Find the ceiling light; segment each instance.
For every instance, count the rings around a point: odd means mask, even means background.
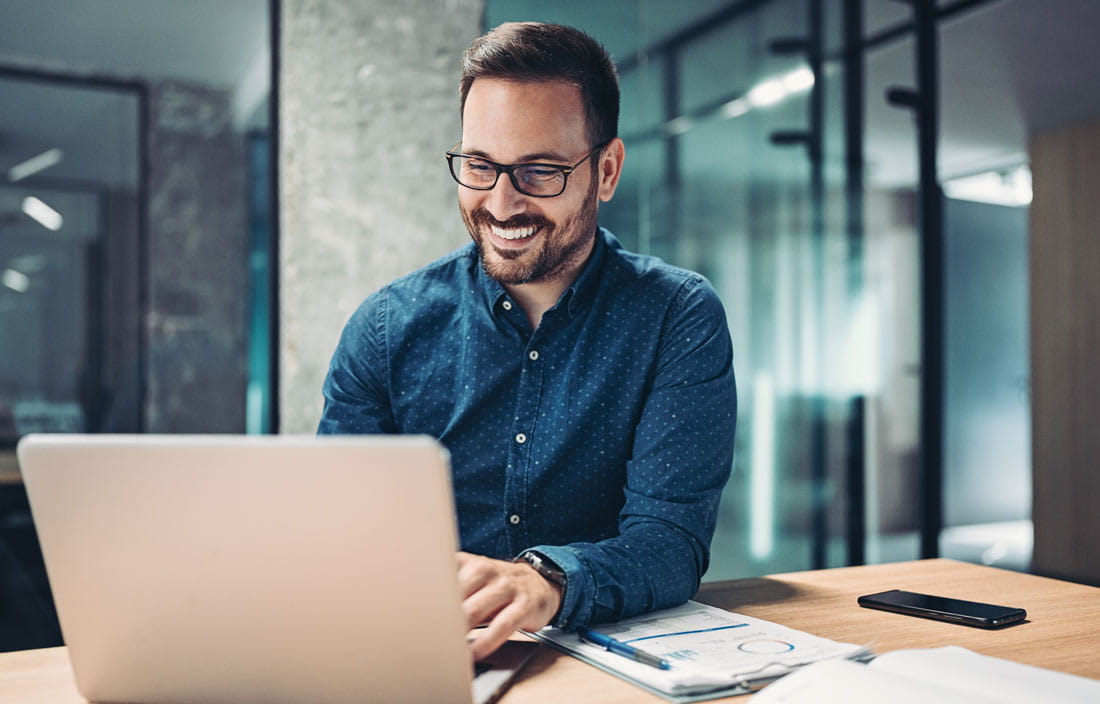
[[[665,124],[665,131],[671,136],[677,136],[687,132],[694,128],[695,124],[695,120],[688,116],[681,116],[671,120]]]
[[[10,168],[8,172],[8,180],[11,182],[16,182],[58,164],[63,159],[63,153],[61,149],[57,148],[53,148],[24,161]]]
[[[745,98],[737,98],[724,104],[721,109],[721,113],[725,118],[730,119],[738,117],[745,114],[751,110],[751,106]]]
[[[745,95],[728,101],[717,108],[708,110],[705,117],[716,115],[723,119],[732,119],[742,116],[754,109],[773,105],[794,94],[806,91],[813,87],[815,80],[813,72],[807,67],[803,66],[784,75],[763,81],[748,91]],[[662,127],[667,136],[679,136],[695,128],[699,121],[699,115],[682,115],[666,122]]]
[[[943,184],[944,195],[952,199],[1014,207],[1028,206],[1032,199],[1032,179],[1029,167],[1024,165],[1013,168],[994,170],[958,178],[946,180]]]
[[[10,289],[20,293],[24,293],[29,289],[30,283],[30,278],[26,275],[12,269],[5,269],[0,274],[0,283]]]
[[[789,93],[795,93],[809,90],[814,85],[815,81],[813,72],[807,67],[802,67],[783,76],[780,80]]]
[[[22,208],[23,212],[30,217],[46,228],[52,231],[58,231],[61,227],[63,223],[63,218],[60,213],[36,197],[30,196],[23,199]]]
[[[754,87],[747,93],[746,98],[752,107],[758,108],[774,104],[782,100],[790,93],[781,80],[777,79],[772,79],[763,82]]]

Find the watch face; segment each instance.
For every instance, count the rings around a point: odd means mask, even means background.
[[[564,572],[537,553],[527,552],[522,555],[522,558],[530,564],[535,571],[548,580],[561,586],[565,586],[566,578]]]

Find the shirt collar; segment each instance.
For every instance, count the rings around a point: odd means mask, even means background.
[[[622,247],[606,229],[597,228],[594,247],[592,252],[577,278],[563,293],[558,302],[558,306],[566,305],[571,317],[576,317],[596,293],[599,281],[603,278],[601,274],[608,247]]]

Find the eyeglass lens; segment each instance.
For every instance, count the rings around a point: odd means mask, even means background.
[[[477,189],[489,189],[494,186],[501,171],[510,171],[514,185],[524,194],[539,196],[551,196],[560,194],[565,188],[566,175],[561,169],[553,166],[536,164],[515,166],[509,169],[495,165],[482,159],[457,155],[452,157],[451,164],[453,175],[462,185]]]

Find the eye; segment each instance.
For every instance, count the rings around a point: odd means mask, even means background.
[[[522,179],[529,182],[535,182],[552,180],[558,177],[561,173],[560,169],[554,166],[533,165],[522,168]]]
[[[487,162],[475,159],[464,159],[463,169],[472,173],[481,173],[494,171],[494,167]]]

